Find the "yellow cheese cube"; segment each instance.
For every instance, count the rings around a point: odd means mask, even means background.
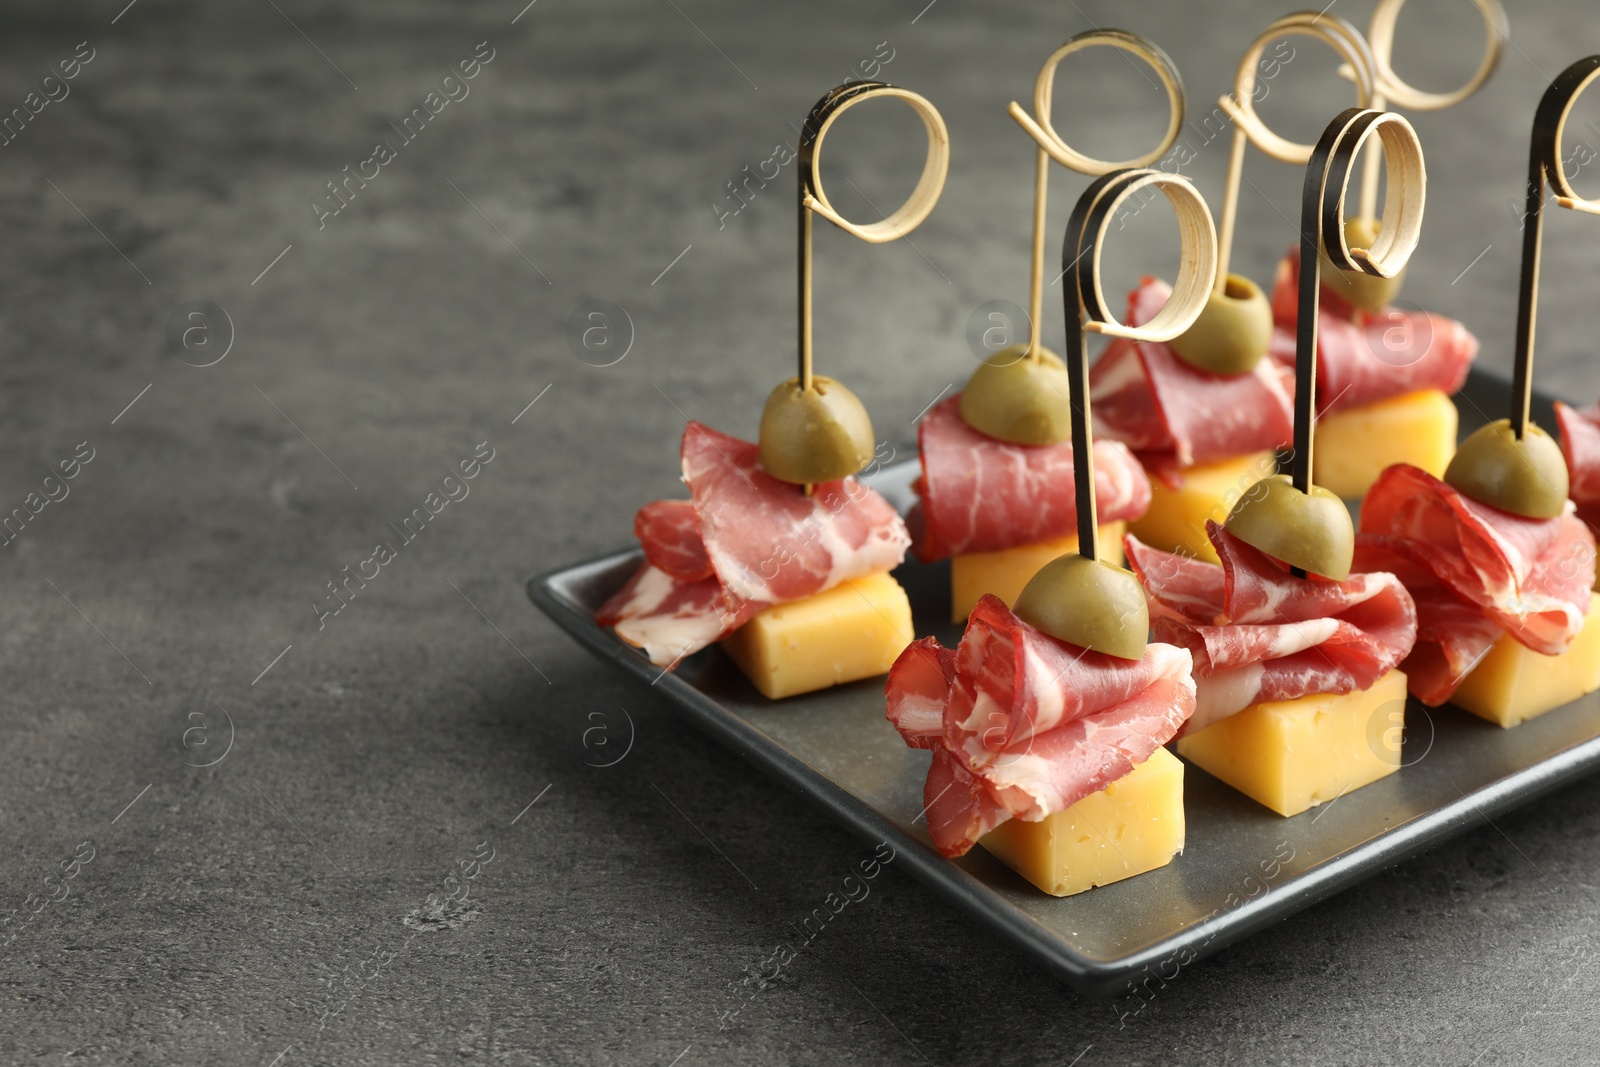
[[[1422,390],[1327,415],[1316,421],[1313,457],[1313,482],[1346,499],[1362,498],[1383,470],[1394,463],[1406,463],[1421,468],[1436,477],[1442,477],[1455,452],[1459,418],[1455,404],[1439,390]]]
[[[1078,537],[1074,536],[994,552],[972,553],[955,556],[951,563],[952,621],[963,622],[968,618],[978,599],[986,593],[998,596],[1008,607],[1012,606],[1023,588],[1040,569],[1059,556],[1078,549]],[[1121,521],[1098,526],[1099,557],[1120,566],[1124,563],[1122,540],[1127,525]]]
[[[1044,892],[1058,897],[1071,895],[1165,866],[1184,847],[1183,764],[1164,748],[1157,748],[1150,758],[1110,786],[1039,822],[1007,821],[981,839],[982,846]]]
[[[887,573],[882,573],[847,581],[815,596],[766,608],[721,643],[754,685],[768,698],[777,699],[886,673],[915,635],[906,591]]]
[[[1206,533],[1206,521],[1211,518],[1222,524],[1241,495],[1258,481],[1277,472],[1275,454],[1269,451],[1250,454],[1232,459],[1185,468],[1181,473],[1183,485],[1174,491],[1158,479],[1152,478],[1152,502],[1145,516],[1131,523],[1131,532],[1146,544],[1166,551],[1192,555],[1210,562],[1219,561]]]
[[[1399,670],[1390,670],[1368,690],[1342,695],[1313,695],[1287,701],[1259,703],[1177,741],[1179,755],[1283,816],[1292,816],[1391,774],[1400,768],[1407,680]]]
[[[1485,719],[1508,728],[1563,705],[1600,688],[1600,622],[1595,622],[1600,598],[1592,594],[1590,610],[1578,637],[1565,652],[1552,657],[1533,651],[1508,635],[1502,637],[1463,681],[1450,702]]]

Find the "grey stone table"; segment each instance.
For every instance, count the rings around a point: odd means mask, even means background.
[[[627,543],[634,508],[675,488],[674,446],[686,416],[752,436],[761,400],[793,358],[793,168],[781,152],[816,96],[847,76],[873,73],[929,94],[950,122],[955,162],[941,207],[910,241],[870,248],[825,227],[818,236],[819,367],[846,378],[902,450],[919,409],[972,366],[963,330],[984,300],[1023,300],[1032,148],[1004,114],[1054,44],[1101,21],[1156,36],[1181,66],[1196,103],[1188,172],[1214,198],[1227,152],[1207,116],[1248,37],[1281,11],[1245,0],[740,4],[725,0],[397,0],[322,5],[302,0],[11,0],[0,15],[0,212],[0,505],[30,513],[0,551],[0,940],[0,1063],[1079,1063],[1534,1063],[1593,1059],[1600,782],[1573,786],[1369,881],[1186,972],[1151,999],[1087,1000],[892,868],[774,985],[748,999],[738,983],[863,854],[860,843],[591,660],[529,607],[521,585],[532,572]],[[1496,81],[1457,111],[1417,118],[1435,181],[1408,297],[1464,318],[1483,338],[1485,364],[1508,367],[1526,129],[1547,76],[1600,44],[1590,4],[1514,3],[1511,46]],[[1550,226],[1541,381],[1582,399],[1600,393],[1591,328],[1600,245],[1593,221],[1563,213]],[[1132,154],[1160,132],[1159,97],[1133,68],[1103,55],[1061,75],[1062,127],[1089,149]],[[855,218],[910,188],[919,131],[911,115],[860,113],[837,134],[835,202]],[[1289,243],[1300,175],[1252,155],[1236,266],[1261,278]],[[1262,105],[1273,122],[1305,139],[1349,96],[1322,47],[1301,40]],[[1412,80],[1439,89],[1470,69],[1479,31],[1466,4],[1416,2],[1442,29],[1405,20]],[[620,363],[568,347],[568,316],[592,298],[626,309],[633,342]],[[1123,281],[1172,259],[1165,214],[1148,212],[1116,254]],[[1055,173],[1052,233],[1085,181]],[[1573,136],[1589,140],[1600,108],[1587,103]],[[1345,0],[1333,11],[1364,23],[1369,0]]]

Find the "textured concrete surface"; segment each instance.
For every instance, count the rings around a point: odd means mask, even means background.
[[[1245,36],[1280,12],[1244,0],[1122,5],[1107,0],[737,4],[727,0],[396,2],[13,0],[0,15],[0,111],[20,106],[86,40],[92,58],[0,153],[0,504],[43,508],[0,553],[0,991],[0,1063],[405,1063],[1507,1063],[1585,1062],[1594,1055],[1600,802],[1593,782],[1566,789],[1324,903],[1181,975],[1149,1001],[1081,998],[893,868],[777,981],[753,994],[740,982],[865,853],[862,844],[615,678],[534,612],[521,591],[528,574],[625,543],[635,507],[674,488],[674,445],[686,415],[750,436],[765,392],[789,369],[793,340],[792,167],[734,216],[724,183],[771,158],[820,92],[866,64],[934,98],[951,125],[955,162],[942,206],[910,242],[869,248],[828,229],[818,234],[819,367],[846,378],[902,448],[919,409],[972,366],[961,331],[983,300],[1024,300],[1031,147],[1004,114],[1055,42],[1101,21],[1157,36],[1183,69],[1200,115],[1228,84]],[[1600,22],[1576,1],[1512,5],[1512,48],[1491,87],[1457,111],[1418,118],[1435,184],[1407,296],[1464,318],[1484,339],[1484,362],[1509,367],[1520,192],[1531,111],[1550,74],[1600,46]],[[1550,226],[1540,367],[1545,386],[1586,399],[1600,392],[1590,341],[1600,230],[1570,214]],[[1159,129],[1158,98],[1131,68],[1105,56],[1061,77],[1062,127],[1089,148],[1134,151]],[[860,132],[839,131],[835,201],[855,218],[910,187],[917,126],[861,113]],[[1299,174],[1252,154],[1236,266],[1261,278],[1291,241]],[[1469,69],[1477,30],[1465,5],[1415,0],[1406,72],[1435,89]],[[1302,41],[1263,108],[1284,129],[1306,137],[1349,98],[1319,46]],[[636,335],[625,359],[607,368],[580,362],[565,342],[568,318],[586,297],[625,307]],[[409,544],[393,531],[483,442],[492,458]],[[406,144],[396,125],[476,53],[490,61]],[[370,159],[379,140],[395,153],[335,216],[324,184]],[[1163,267],[1165,224],[1149,213],[1117,269]],[[1226,150],[1196,137],[1195,180],[1216,197]],[[336,616],[326,585],[347,567],[379,571]],[[1055,174],[1052,234],[1084,179]],[[88,442],[70,483],[44,478]],[[1343,0],[1334,11],[1364,23],[1368,0]],[[365,565],[379,540],[398,546],[395,558]]]

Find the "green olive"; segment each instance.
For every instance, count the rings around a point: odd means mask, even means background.
[[[1563,513],[1569,493],[1568,469],[1558,443],[1548,434],[1530,421],[1520,442],[1511,432],[1510,419],[1502,419],[1476,430],[1459,447],[1444,475],[1445,482],[1475,500],[1504,511],[1534,519],[1555,518]]]
[[[1014,614],[1037,629],[1067,643],[1123,659],[1136,660],[1143,658],[1149,634],[1148,609],[1143,588],[1131,571],[1069,551],[1038,571],[1017,597]]]
[[[1355,535],[1351,516],[1344,502],[1329,490],[1313,485],[1308,494],[1297,491],[1288,475],[1274,475],[1256,482],[1235,504],[1225,524],[1229,534],[1287,564],[1323,577],[1341,580],[1348,578],[1352,563]]]
[[[1354,307],[1367,312],[1374,312],[1392,303],[1399,293],[1405,276],[1404,268],[1394,278],[1385,278],[1359,273],[1347,272],[1335,267],[1324,250],[1320,253],[1321,267],[1321,283]],[[1379,220],[1354,218],[1346,220],[1345,228],[1346,242],[1352,248],[1371,248],[1378,235]]]
[[[871,421],[861,401],[849,390],[829,377],[815,376],[810,389],[802,390],[796,377],[783,382],[768,396],[762,416],[759,437],[759,456],[762,469],[775,478],[797,484],[813,484],[836,480],[857,473],[872,458],[874,447]]]
[[[1253,370],[1270,345],[1274,325],[1270,304],[1262,290],[1247,278],[1229,273],[1222,294],[1213,291],[1197,319],[1189,329],[1170,342],[1170,346],[1181,359],[1199,369],[1222,375],[1237,376]]]
[[[959,411],[968,425],[986,435],[1010,443],[1029,445],[1052,445],[1071,439],[1070,379],[1061,358],[1042,348],[1036,360],[1026,357],[1026,345],[1014,345],[995,352],[983,361],[969,380],[959,399]]]

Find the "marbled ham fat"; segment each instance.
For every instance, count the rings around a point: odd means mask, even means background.
[[[1129,563],[1147,590],[1154,638],[1188,649],[1193,656],[1199,706],[1182,732],[1193,732],[1258,702],[1294,699],[1313,694],[1343,694],[1368,688],[1410,653],[1417,631],[1416,609],[1409,594],[1396,575],[1381,572],[1352,574],[1347,581],[1294,577],[1287,566],[1233,536],[1215,522],[1208,522],[1208,533],[1222,566],[1148,547],[1130,535],[1125,540]]]
[[[958,648],[946,649],[931,637],[913,643],[898,659],[887,681],[887,716],[910,746],[934,751],[923,793],[930,836],[943,856],[964,855],[982,836],[1012,817],[1037,822],[1120,779],[1174,736],[1195,707],[1190,655],[1182,649],[1152,641],[1139,662],[1119,660],[1059,642],[1016,618],[998,598],[986,595],[977,603]]]
[[[634,524],[647,558],[635,576],[599,610],[595,619],[603,625],[614,625],[619,637],[644,649],[652,662],[666,666],[728,635],[766,606],[806,598],[850,579],[891,570],[901,562],[911,539],[900,517],[883,497],[852,477],[817,485],[808,499],[795,486],[773,478],[760,469],[757,446],[690,421],[682,442],[683,476],[691,491],[690,501],[655,501],[641,509]]]

